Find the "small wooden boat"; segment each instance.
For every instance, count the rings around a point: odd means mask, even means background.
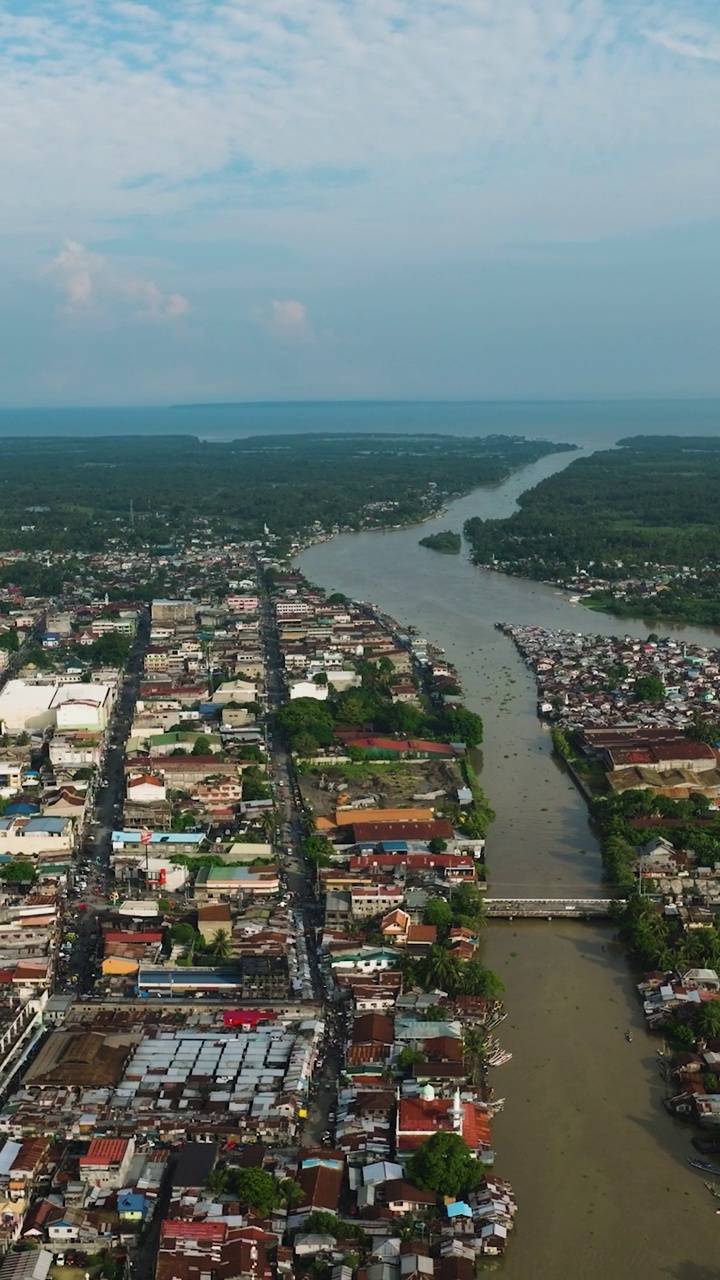
[[[706,1188],[715,1199],[720,1199],[720,1192],[714,1183],[708,1182],[706,1181],[704,1184]]]
[[[698,1170],[716,1177],[720,1177],[720,1167],[694,1157],[687,1157],[689,1165]]]

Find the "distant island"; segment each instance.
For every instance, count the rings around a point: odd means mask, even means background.
[[[456,555],[460,553],[462,541],[460,534],[450,531],[443,531],[436,534],[429,535],[419,540],[419,545],[426,547],[442,554],[451,555]]]

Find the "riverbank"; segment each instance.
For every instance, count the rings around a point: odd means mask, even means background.
[[[556,923],[489,924],[485,934],[485,959],[505,981],[509,1017],[503,1025],[503,1042],[515,1055],[495,1079],[497,1091],[508,1096],[508,1109],[495,1121],[503,1168],[518,1193],[523,1210],[502,1270],[512,1280],[525,1280],[542,1260],[543,1273],[594,1280],[668,1277],[695,1280],[716,1274],[717,1222],[702,1182],[685,1164],[689,1132],[664,1116],[654,1043],[643,1034],[640,1008],[624,956],[605,925]],[[440,574],[411,531],[339,537],[302,555],[299,565],[311,580],[359,599],[375,601],[386,613],[413,624],[442,647],[457,668],[468,706],[484,717],[483,757],[475,758],[482,784],[498,816],[489,831],[487,850],[492,892],[498,896],[603,896],[599,848],[581,795],[553,754],[549,730],[537,720],[535,683],[511,643],[493,627],[499,620],[607,635],[617,632],[617,620],[575,608],[565,593],[537,583],[474,568],[464,556],[447,558]],[[521,491],[568,460],[545,459],[491,493],[480,491],[453,504],[442,520],[458,526],[472,514],[498,519],[511,512]],[[710,646],[718,641],[707,629],[672,627],[675,639]],[[622,630],[644,640],[651,627],[630,619]],[[622,1033],[629,1024],[637,1030],[632,1044],[626,1046]]]

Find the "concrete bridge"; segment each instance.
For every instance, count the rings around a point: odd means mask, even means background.
[[[610,917],[611,909],[615,899],[587,898],[489,898],[485,899],[486,914],[489,918],[516,919],[529,918],[550,920],[560,918],[588,920],[606,919]]]

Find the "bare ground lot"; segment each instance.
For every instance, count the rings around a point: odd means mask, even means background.
[[[372,800],[372,807],[390,808],[423,807],[423,801],[419,797],[441,790],[445,795],[424,801],[426,807],[441,806],[446,799],[455,799],[454,792],[465,785],[459,764],[451,759],[389,763],[369,762],[303,769],[299,778],[303,798],[318,816],[331,817],[339,805],[351,805],[361,799]]]

